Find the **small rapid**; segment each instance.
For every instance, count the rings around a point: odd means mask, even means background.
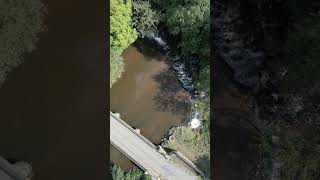
[[[168,43],[159,35],[152,34],[144,38],[150,41],[157,46],[160,50],[164,52],[171,65],[175,72],[177,78],[180,82],[182,86],[191,96],[191,104],[192,106],[188,124],[190,128],[198,129],[202,127],[202,121],[199,117],[199,113],[195,111],[196,107],[195,109],[197,99],[201,98],[199,93],[196,88],[195,83],[195,76],[199,71],[199,60],[197,57],[193,56],[178,55]]]
[[[177,54],[163,38],[158,35],[152,34],[146,37],[145,38],[149,41],[150,41],[157,46],[160,50],[164,52],[166,56],[169,60],[172,67],[175,71],[177,77],[185,90],[188,91],[193,99],[197,97],[198,96],[198,92],[196,90],[194,79],[194,74],[196,74],[199,68],[198,69],[199,64],[199,60],[195,57],[191,56],[181,56]]]

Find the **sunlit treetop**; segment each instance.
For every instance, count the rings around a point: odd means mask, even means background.
[[[116,49],[122,50],[126,48],[135,41],[137,37],[137,33],[133,26],[132,19],[132,1],[130,0],[111,0],[110,3],[110,34],[111,48]]]

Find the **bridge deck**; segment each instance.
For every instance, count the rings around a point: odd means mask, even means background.
[[[24,169],[19,169],[18,167],[8,162],[7,160],[0,156],[0,180],[31,180],[21,171]]]
[[[128,125],[124,121],[114,116],[110,111],[110,138],[111,144],[115,146],[119,150],[129,158],[136,164],[146,171],[152,176],[157,178],[158,176],[162,179],[171,180],[183,179],[184,180],[191,180],[198,179],[196,173],[192,172],[185,167],[179,166],[167,159],[158,152],[153,144],[151,143],[141,135],[137,133]]]

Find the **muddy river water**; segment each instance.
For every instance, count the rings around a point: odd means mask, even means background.
[[[137,44],[134,46],[130,46],[123,54],[126,66],[126,70],[121,78],[111,89],[110,95],[111,99],[110,106],[112,111],[119,112],[122,118],[133,127],[141,129],[141,133],[154,143],[156,144],[160,142],[161,138],[171,126],[181,123],[184,119],[188,119],[189,105],[189,96],[184,92],[164,56],[155,49],[145,44]],[[252,106],[252,97],[246,94],[244,90],[235,83],[233,79],[232,73],[225,63],[220,58],[214,62],[215,71],[213,72],[214,88],[214,96],[213,100],[214,108],[214,126],[213,161],[212,167],[214,180],[246,180],[250,179],[254,172],[259,156],[256,145],[259,143],[259,136],[252,125],[254,121],[255,115]],[[111,149],[111,160],[125,169],[129,169],[135,166],[128,159],[113,147]]]
[[[161,52],[149,45],[138,41],[123,52],[123,56],[125,64],[125,71],[120,79],[112,86],[110,93],[110,107],[111,111],[120,113],[121,118],[133,127],[141,130],[141,134],[155,144],[159,144],[162,138],[167,132],[170,127],[186,122],[189,117],[190,111],[190,95],[182,88],[180,83],[176,77],[174,72],[166,58]],[[125,169],[132,167],[132,164],[118,151],[113,146],[111,149],[111,160]]]

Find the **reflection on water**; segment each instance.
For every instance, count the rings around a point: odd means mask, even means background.
[[[155,144],[159,144],[162,138],[166,133],[170,127],[175,126],[183,122],[189,117],[190,109],[190,97],[188,93],[183,90],[173,71],[167,62],[164,55],[152,48],[141,45],[138,50],[136,47],[132,46],[125,50],[123,54],[126,66],[125,67],[125,71],[121,79],[118,80],[111,89],[110,96],[111,100],[110,105],[112,111],[120,113],[121,118],[134,128],[138,128],[141,130],[141,134]],[[122,161],[118,161],[117,157],[114,152],[111,152],[111,160],[118,164],[123,164]],[[143,53],[141,53],[141,49],[143,49]],[[149,53],[153,51],[153,55]]]
[[[122,167],[120,168],[127,171],[128,170],[132,169],[133,167],[137,167],[136,165],[131,162],[128,158],[117,149],[113,146],[110,143],[110,157],[112,157],[114,163],[115,161],[117,165],[118,166]]]

